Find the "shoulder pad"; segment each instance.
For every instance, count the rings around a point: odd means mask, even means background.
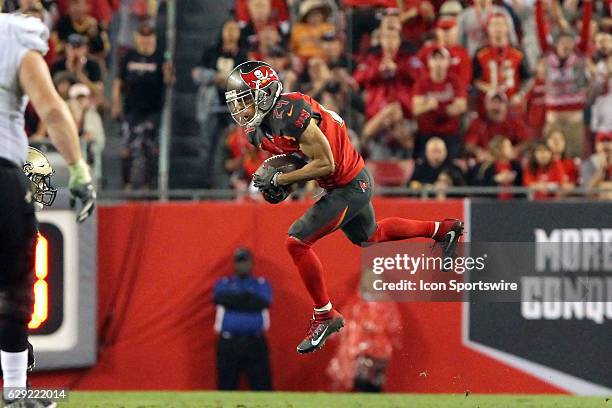
[[[49,30],[40,20],[34,17],[21,14],[14,14],[10,20],[9,19],[11,36],[22,46],[29,49],[41,52],[43,55],[47,53],[48,49]]]
[[[312,115],[312,108],[308,102],[302,97],[298,95],[294,97],[292,93],[291,95],[282,95],[277,102],[271,113],[271,122],[275,131],[282,131],[283,135],[290,136],[298,139],[309,123]]]

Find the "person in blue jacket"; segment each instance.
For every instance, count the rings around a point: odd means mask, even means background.
[[[268,330],[270,322],[268,309],[272,300],[272,292],[270,284],[262,277],[252,276],[253,258],[251,252],[245,248],[237,248],[234,254],[234,276],[221,278],[214,287],[214,300],[216,307],[215,331],[219,334],[217,354],[218,388],[222,390],[234,390],[238,388],[241,374],[246,374],[251,390],[272,390],[268,346],[264,333]]]

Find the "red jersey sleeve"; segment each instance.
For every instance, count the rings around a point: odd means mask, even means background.
[[[542,0],[536,0],[535,4],[535,8],[536,26],[538,38],[542,52],[545,52],[549,50],[549,45],[547,35],[548,35],[546,23],[545,21]]]
[[[589,46],[590,38],[590,25],[593,12],[593,0],[583,0],[582,21],[582,29],[580,35],[580,41],[578,47],[582,52],[587,52]]]

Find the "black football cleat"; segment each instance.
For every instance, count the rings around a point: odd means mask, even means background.
[[[456,254],[456,248],[460,238],[463,234],[464,228],[464,224],[461,220],[455,219],[446,219],[441,221],[438,230],[433,238],[440,246],[443,252],[443,259],[454,258]]]
[[[332,309],[331,313],[331,317],[324,319],[317,319],[314,315],[310,322],[310,326],[307,332],[307,335],[297,347],[297,352],[300,354],[305,354],[315,351],[323,346],[327,338],[334,333],[340,331],[344,325],[344,319],[340,313]]]

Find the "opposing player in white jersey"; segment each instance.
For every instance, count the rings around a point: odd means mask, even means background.
[[[56,406],[54,402],[37,400],[14,399],[14,387],[25,389],[28,352],[27,327],[32,311],[32,278],[37,227],[28,179],[24,175],[22,168],[28,154],[28,143],[24,128],[24,111],[29,98],[42,121],[46,124],[51,141],[68,164],[70,173],[69,187],[73,201],[79,200],[82,205],[76,219],[81,223],[92,213],[95,205],[95,194],[88,166],[81,157],[77,129],[68,108],[55,89],[43,57],[47,50],[48,30],[40,21],[32,17],[0,13],[0,350],[0,356],[4,378],[3,396],[6,407],[18,407],[31,408]],[[4,1],[0,0],[0,11]]]

